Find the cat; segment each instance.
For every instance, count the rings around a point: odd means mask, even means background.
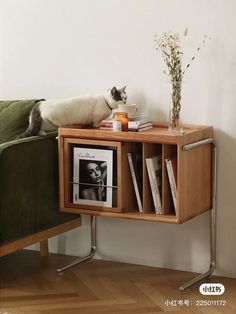
[[[60,127],[72,124],[91,125],[97,128],[99,125],[100,121],[104,119],[110,115],[112,110],[117,108],[119,104],[125,104],[127,99],[126,86],[122,88],[118,89],[114,86],[113,88],[107,90],[107,91],[104,95],[94,96],[83,96],[58,100],[51,100],[41,101],[36,104],[30,112],[28,129],[19,137],[22,138],[37,135],[45,135],[47,131],[52,131]]]

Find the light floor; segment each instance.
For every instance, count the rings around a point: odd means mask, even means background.
[[[72,261],[73,257],[51,254],[47,257],[41,257],[38,252],[23,250],[0,259],[0,314],[78,314],[88,313],[95,314],[108,314],[113,313],[118,314],[150,314],[166,312],[177,314],[181,312],[188,313],[223,313],[236,314],[236,280],[222,277],[213,277],[207,280],[211,282],[223,283],[226,290],[222,297],[202,296],[198,291],[198,286],[189,289],[188,293],[180,295],[178,288],[183,282],[193,278],[196,274],[185,272],[127,264],[94,260],[86,262],[67,271],[62,275],[56,274],[56,268],[60,265]],[[223,305],[216,306],[210,305],[216,300]],[[207,301],[208,305],[203,306],[203,300]]]

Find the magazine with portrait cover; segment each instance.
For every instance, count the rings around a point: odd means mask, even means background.
[[[97,206],[112,207],[112,196],[113,174],[113,150],[100,149],[81,147],[73,147],[73,203],[78,204],[95,205]]]

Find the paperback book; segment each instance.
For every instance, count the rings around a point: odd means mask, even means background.
[[[177,159],[176,157],[173,157],[165,159],[167,171],[170,187],[175,211],[176,213],[177,207]]]
[[[161,214],[162,203],[161,201],[162,181],[162,159],[161,155],[157,155],[159,156],[155,156],[148,158],[146,158],[146,163],[148,174],[153,200],[155,210],[156,214]]]
[[[142,212],[143,212],[142,199],[142,184],[141,179],[139,175],[140,171],[138,170],[140,169],[139,164],[139,155],[134,153],[127,153],[128,161],[131,175],[133,183],[135,193],[139,211]]]

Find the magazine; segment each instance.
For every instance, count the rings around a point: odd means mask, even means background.
[[[78,204],[95,205],[108,207],[112,207],[112,194],[113,172],[113,151],[104,149],[98,149],[79,147],[74,147],[73,151],[73,203]]]

